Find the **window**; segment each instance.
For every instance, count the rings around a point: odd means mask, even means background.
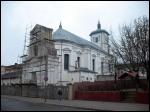
[[[95,40],[96,44],[98,41],[98,37],[96,37]]]
[[[64,69],[67,70],[69,69],[69,54],[64,54]]]
[[[88,80],[88,76],[86,79]]]
[[[92,62],[93,67],[93,71],[95,71],[95,59],[93,59]]]
[[[111,68],[112,69],[110,64],[108,64],[109,72],[111,72]]]
[[[38,54],[38,46],[36,44],[34,47],[34,56],[37,56]]]
[[[80,67],[80,57],[77,57],[78,67],[79,69]]]
[[[37,80],[36,73],[37,72],[32,72],[32,80],[35,81]]]

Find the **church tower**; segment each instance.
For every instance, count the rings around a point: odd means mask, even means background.
[[[52,40],[52,33],[53,29],[45,27],[41,25],[36,24],[35,26],[30,33],[30,39],[29,52],[29,56],[32,57],[39,57],[47,55],[52,55],[56,56],[56,50],[54,46],[54,42]]]
[[[108,46],[109,42],[109,34],[106,30],[102,29],[101,30],[101,25],[99,21],[98,20],[97,29],[97,30],[91,32],[90,34],[91,38],[91,42],[97,45],[103,50],[107,52],[109,52],[109,44]]]
[[[54,84],[57,83],[58,79],[58,75],[59,75],[58,71],[56,73],[56,70],[58,70],[59,65],[57,54],[57,50],[55,48],[54,41],[53,43],[52,37],[52,33],[53,29],[49,28],[46,27],[38,24],[36,24],[34,28],[30,31],[30,42],[28,47],[29,51],[29,53],[24,63],[23,69],[24,69],[22,77],[23,77],[23,83],[33,83],[39,85],[44,85],[44,81],[50,84]]]

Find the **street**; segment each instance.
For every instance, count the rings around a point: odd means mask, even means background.
[[[91,110],[78,108],[70,107],[55,105],[46,104],[42,103],[34,103],[23,101],[18,100],[10,98],[5,98],[1,97],[1,111],[93,111]]]

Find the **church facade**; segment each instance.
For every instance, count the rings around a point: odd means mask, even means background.
[[[106,30],[102,29],[101,28],[101,24],[98,22],[96,30],[90,33],[91,41],[91,42],[84,39],[64,29],[63,28],[61,24],[60,24],[58,29],[53,33],[52,34],[52,29],[47,28],[37,24],[31,32],[31,34],[35,33],[38,28],[42,28],[43,29],[41,34],[31,35],[32,39],[30,41],[29,54],[30,55],[26,57],[33,57],[28,61],[24,61],[26,66],[24,66],[23,81],[29,80],[35,77],[37,84],[43,84],[45,79],[47,83],[56,84],[61,84],[65,85],[69,83],[88,81],[94,82],[102,76],[108,76],[112,75],[114,71],[113,62],[113,55],[110,54],[109,39],[109,34]],[[35,40],[32,38],[36,37],[36,39]],[[45,33],[48,32],[45,36],[44,32]],[[35,51],[39,53],[36,54]],[[48,58],[43,58],[43,57],[47,57]],[[36,64],[31,64],[31,63],[35,63]],[[31,56],[31,54],[35,55]],[[33,51],[34,53],[30,52]]]

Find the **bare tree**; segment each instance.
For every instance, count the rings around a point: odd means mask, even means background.
[[[114,39],[112,35],[111,36],[111,42],[112,50],[115,55],[118,58],[116,59],[121,59],[121,62],[126,65],[126,66],[129,70],[138,71],[141,66],[145,68],[147,76],[147,80],[149,83],[149,20],[147,17],[143,16],[144,17],[140,17],[137,19],[135,19],[133,23],[129,25],[122,25],[122,27],[120,29],[120,41],[118,42]]]

